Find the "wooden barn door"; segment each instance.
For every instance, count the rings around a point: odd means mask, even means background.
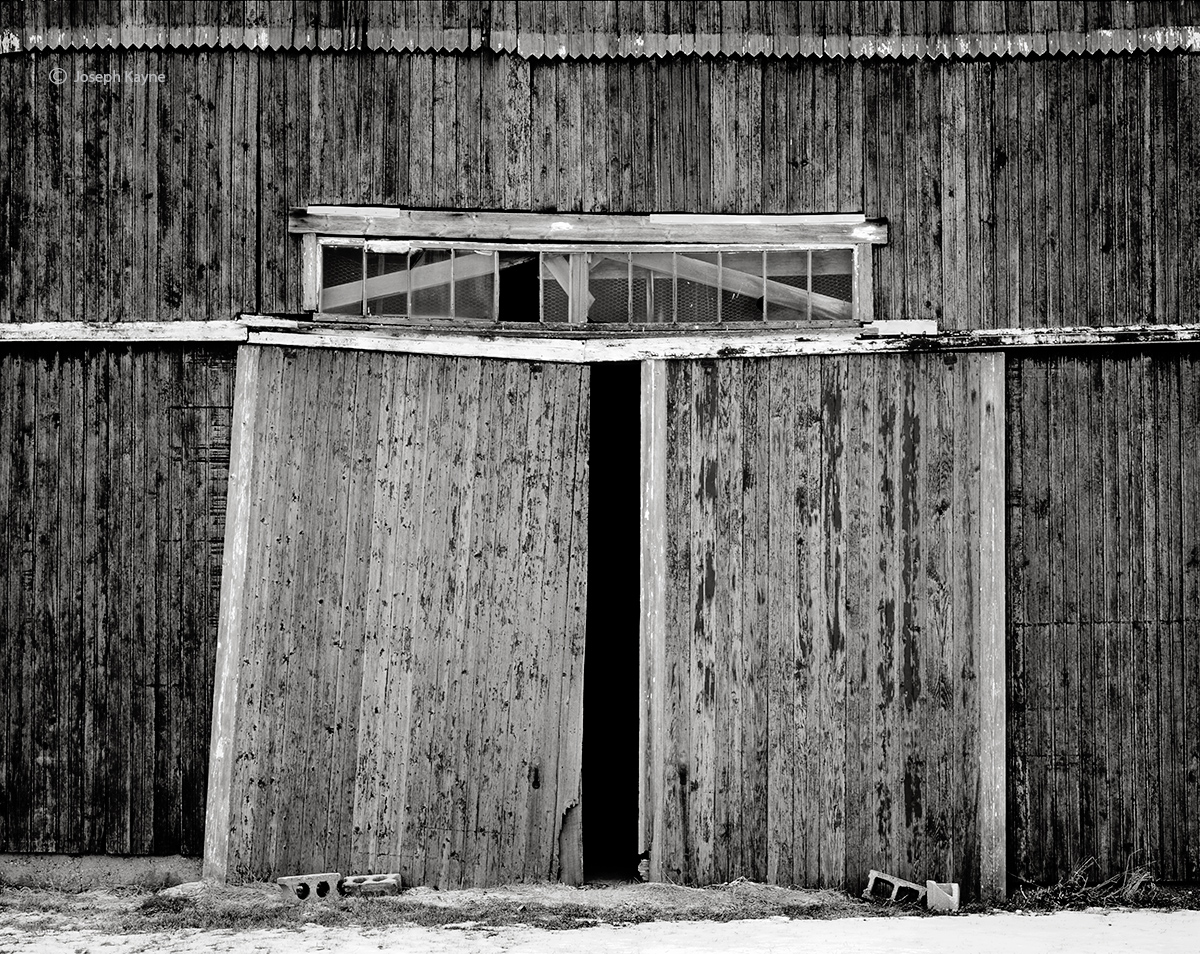
[[[579,808],[586,570],[589,403],[588,367],[324,350],[244,347],[239,359],[205,863],[208,874],[242,880],[316,871],[401,872],[407,883],[442,886],[581,876]]]
[[[960,881],[968,892],[1003,889],[1003,657],[1003,356],[853,355],[659,362],[644,379],[646,449],[644,651],[646,694],[642,832],[656,878],[700,884],[747,878],[785,884],[863,887],[871,867],[909,878]]]
[[[1168,347],[1027,354],[1010,360],[1009,387],[1009,726],[1010,871],[1026,881],[1054,883],[1086,863],[1086,876],[1099,881],[1146,865],[1160,880],[1179,881],[1200,878],[1200,622],[1200,349]]]

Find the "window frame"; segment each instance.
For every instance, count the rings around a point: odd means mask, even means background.
[[[364,325],[393,327],[412,333],[485,332],[496,335],[649,336],[735,332],[742,334],[815,331],[831,327],[843,332],[860,331],[874,321],[871,245],[887,244],[887,223],[858,213],[827,215],[564,215],[549,213],[450,212],[370,207],[310,206],[291,210],[288,231],[302,237],[302,308],[315,323],[330,325]],[[498,317],[485,319],[396,317],[366,313],[356,314],[322,312],[321,305],[323,255],[328,247],[362,247],[365,264],[368,252],[399,253],[413,247],[565,254],[584,266],[571,268],[570,290],[580,281],[586,294],[587,253],[657,253],[772,252],[849,250],[852,257],[851,318],[843,323],[782,321],[764,319],[721,322],[589,322],[577,304],[584,296],[568,294],[568,321],[556,322],[537,321],[507,322]]]

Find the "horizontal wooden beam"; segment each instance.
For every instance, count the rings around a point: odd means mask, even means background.
[[[269,330],[297,330],[306,323],[293,319],[255,316],[244,320],[209,321],[139,322],[116,323],[71,321],[24,323],[0,323],[0,343],[97,343],[246,342],[250,329]]]
[[[289,232],[416,239],[584,243],[591,242],[623,243],[762,244],[886,244],[888,227],[885,221],[867,219],[861,214],[799,216],[795,215],[654,215],[632,216],[482,212],[441,212],[402,210],[388,207],[312,206],[293,209],[289,217]]]
[[[1103,347],[1200,342],[1200,325],[1121,328],[1017,329],[984,332],[881,334],[873,327],[813,329],[808,331],[778,330],[661,334],[604,333],[592,330],[568,333],[553,328],[541,333],[503,329],[467,332],[422,329],[358,330],[311,324],[300,331],[250,330],[248,343],[294,347],[315,347],[575,363],[721,357],[764,357],[788,355],[990,350],[999,351],[1028,348]]]

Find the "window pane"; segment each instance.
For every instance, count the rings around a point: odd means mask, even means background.
[[[813,317],[848,322],[853,316],[851,304],[853,297],[853,252],[848,249],[830,249],[812,251],[812,267]]]
[[[367,252],[367,313],[373,315],[402,316],[408,313],[408,295],[407,254],[400,254]]]
[[[321,312],[337,314],[362,314],[362,284],[363,250],[359,248],[325,246],[323,250],[322,267],[322,277]]]
[[[540,321],[539,308],[539,255],[535,252],[499,252],[500,283],[500,305],[499,320],[503,322],[536,322]]]
[[[569,319],[569,303],[567,290],[569,286],[569,265],[567,256],[559,253],[541,253],[542,312],[542,320],[549,323],[567,323]]]
[[[809,321],[808,304],[808,272],[809,251],[784,251],[768,252],[766,270],[768,280],[767,289],[767,319],[772,321],[789,322],[805,322]]]
[[[676,321],[680,323],[714,323],[718,321],[720,301],[719,288],[721,270],[719,253],[678,253],[674,257],[674,267],[677,277]]]
[[[451,252],[447,250],[414,248],[409,257],[410,315],[414,317],[433,318],[446,318],[452,316],[451,291]]]
[[[454,317],[463,319],[488,320],[494,318],[494,274],[496,266],[496,254],[492,252],[466,251],[455,251],[454,256]]]
[[[593,256],[589,272],[589,290],[593,300],[588,311],[588,321],[594,323],[627,323],[630,319],[629,280],[629,254],[613,253],[598,253]]]
[[[763,252],[735,252],[721,254],[721,275],[722,297],[721,317],[723,322],[748,321],[761,321],[763,317]]]

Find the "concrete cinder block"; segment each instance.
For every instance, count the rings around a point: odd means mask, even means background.
[[[927,890],[924,886],[872,869],[869,873],[867,886],[863,892],[863,897],[872,900],[880,900],[900,902],[917,901],[925,901]]]
[[[401,877],[399,873],[348,876],[344,879],[342,887],[345,894],[350,895],[397,895],[401,893],[402,887]]]
[[[277,879],[277,883],[286,891],[292,892],[302,900],[312,897],[322,898],[341,893],[341,876],[339,872],[328,872],[303,875],[281,877]]]
[[[926,882],[927,895],[926,902],[929,910],[937,912],[953,912],[958,910],[960,899],[959,883],[941,883],[930,880]]]

